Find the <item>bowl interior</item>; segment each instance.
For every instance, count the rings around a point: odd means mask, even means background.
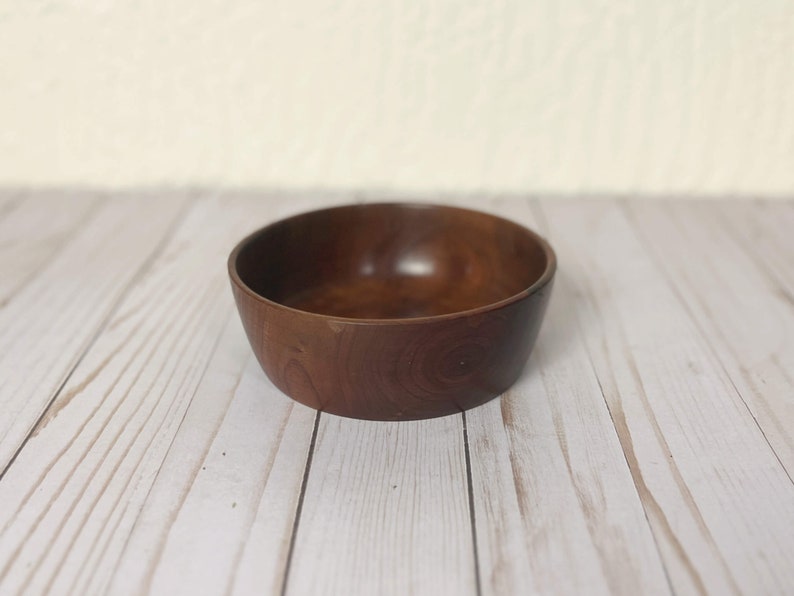
[[[525,228],[506,220],[470,210],[437,206],[381,204],[346,206],[307,213],[278,222],[249,237],[239,248],[234,265],[241,281],[256,293],[274,302],[304,311],[348,318],[387,319],[440,315],[475,309],[506,299],[525,290],[541,277],[549,265],[549,257],[540,239]]]

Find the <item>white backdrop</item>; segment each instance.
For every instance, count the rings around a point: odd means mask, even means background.
[[[0,0],[0,185],[82,184],[108,186],[176,184],[260,186],[573,192],[786,193],[794,192],[794,1],[790,0],[600,0],[444,0],[440,2],[319,0],[42,0]]]

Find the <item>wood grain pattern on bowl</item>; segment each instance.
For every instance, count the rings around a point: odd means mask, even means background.
[[[229,269],[235,298],[249,341],[264,371],[277,387],[298,401],[319,410],[350,417],[384,420],[416,419],[444,415],[474,407],[504,392],[518,377],[534,344],[551,290],[556,263],[553,251],[542,238],[513,222],[479,212],[454,207],[406,204],[349,205],[311,212],[274,223],[244,239],[229,256]]]

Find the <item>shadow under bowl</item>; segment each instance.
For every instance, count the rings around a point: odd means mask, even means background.
[[[500,395],[517,380],[536,339],[550,294],[556,265],[555,255],[546,241],[528,229],[503,218],[456,207],[416,204],[372,204],[337,207],[309,212],[273,223],[242,240],[230,254],[228,265],[236,303],[253,351],[267,376],[283,393],[312,408],[342,416],[378,420],[405,420],[435,417],[467,410]]]

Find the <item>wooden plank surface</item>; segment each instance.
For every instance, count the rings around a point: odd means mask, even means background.
[[[28,192],[19,191],[4,197],[0,203],[0,271],[4,272],[0,279],[0,308],[4,307],[24,285],[39,276],[59,250],[63,249],[79,228],[87,224],[89,219],[97,214],[104,202],[101,196],[92,193],[76,192],[65,195],[61,192],[37,193],[32,198]]]
[[[645,202],[624,205],[640,235],[646,240],[652,255],[679,299],[689,311],[695,324],[728,374],[768,442],[790,477],[794,477],[794,398],[794,319],[791,315],[794,303],[774,274],[755,264],[756,259],[767,259],[768,248],[755,253],[758,243],[749,245],[739,238],[715,215],[713,206],[696,202],[686,203]],[[761,208],[774,220],[785,220],[788,210],[785,205],[775,204]],[[794,241],[788,253],[794,258]],[[697,247],[697,254],[693,255],[692,247]]]
[[[86,569],[86,587],[95,576],[97,566],[108,565],[114,570],[109,590],[116,594],[158,593],[179,594],[213,593],[277,593],[281,587],[306,459],[316,412],[287,400],[264,378],[249,348],[238,319],[230,318],[218,347],[153,484],[117,561],[98,555],[94,566]]]
[[[267,381],[252,355],[232,306],[224,265],[229,249],[247,231],[280,216],[353,199],[349,194],[124,193],[115,198],[83,192],[0,192],[0,425],[5,472],[0,482],[0,593],[224,594],[283,593],[373,594],[790,593],[794,590],[794,486],[791,482],[794,308],[794,208],[791,202],[636,202],[482,197],[359,195],[359,199],[448,201],[494,212],[543,231],[558,251],[560,269],[547,319],[522,379],[503,397],[462,415],[421,422],[372,423],[318,414],[285,398]]]
[[[542,206],[551,239],[571,277],[582,280],[583,295],[576,312],[621,443],[674,589],[681,592],[738,593],[784,593],[794,585],[794,568],[789,563],[794,547],[794,487],[705,338],[643,247],[629,220],[615,201],[548,203]],[[698,255],[697,245],[689,247]]]
[[[324,414],[320,422],[288,579],[287,594],[333,593],[392,594],[476,594],[475,563],[469,510],[461,415],[414,422],[381,422],[355,421]]]
[[[128,289],[168,235],[187,200],[187,196],[150,197],[136,195],[116,198],[92,207],[82,198],[75,202],[75,215],[61,215],[71,204],[69,196],[60,196],[60,206],[45,199],[26,200],[3,221],[13,229],[4,229],[2,262],[9,270],[0,316],[0,409],[4,414],[0,421],[0,470],[4,470],[84,353]],[[16,260],[37,272],[35,278],[27,278],[25,270],[15,265]],[[32,249],[30,237],[40,240]]]
[[[298,201],[279,209],[264,201],[206,197],[196,201],[163,251],[130,290],[37,427],[0,486],[0,500],[6,505],[0,513],[0,560],[5,562],[0,574],[10,590],[48,591],[57,585],[76,593],[104,588],[112,578],[114,562],[120,558],[126,542],[217,346],[220,333],[233,311],[224,262],[233,243],[268,215],[317,204]],[[144,575],[142,588],[151,580]],[[181,574],[170,578],[184,580]]]
[[[742,245],[746,252],[753,260],[755,267],[775,281],[779,286],[777,290],[786,301],[794,305],[794,237],[794,202],[779,202],[761,201],[757,204],[749,205],[745,202],[725,204],[723,208],[715,212],[714,216],[733,238]]]
[[[104,561],[112,571],[109,585],[112,593],[241,593],[277,593],[282,587],[307,456],[316,416],[315,412],[289,400],[267,381],[252,354],[236,314],[229,318],[219,343],[153,483],[118,558]],[[232,197],[221,204],[223,209],[233,208],[246,227],[257,227],[279,217],[350,200],[347,195],[292,195],[282,200],[248,195]],[[242,233],[230,230],[227,252]],[[225,276],[225,269],[218,263],[211,274]],[[233,312],[230,293],[224,296],[227,310]]]
[[[657,549],[607,408],[583,338],[571,317],[581,299],[580,280],[572,277],[564,266],[555,283],[555,293],[536,348],[520,381],[500,400],[467,413],[481,571],[485,593],[570,593],[637,594],[670,593]],[[526,201],[500,201],[493,204],[494,212],[539,230],[539,226]]]

